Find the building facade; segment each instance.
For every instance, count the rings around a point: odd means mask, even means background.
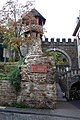
[[[78,17],[77,24],[73,33],[73,36],[75,36],[77,40],[78,52],[78,65],[80,69],[80,17]]]

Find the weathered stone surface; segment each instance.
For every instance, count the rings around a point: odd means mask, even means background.
[[[17,99],[17,101],[22,102],[24,102],[27,106],[37,108],[54,108],[56,101],[57,97],[56,96],[56,85],[55,85],[56,83],[54,78],[55,72],[54,65],[54,61],[52,64],[51,59],[50,59],[45,56],[34,56],[31,60],[31,57],[28,62],[24,65],[21,68],[22,81],[21,84],[21,92]],[[42,72],[32,72],[31,69],[32,64],[38,65],[43,64],[43,65],[46,64],[48,68],[47,72],[46,73],[44,72],[40,73]]]
[[[8,105],[16,101],[16,94],[15,90],[11,85],[9,81],[5,80],[0,80],[0,105]]]
[[[28,107],[41,108],[54,108],[56,101],[57,97],[56,96],[56,82],[54,78],[55,74],[55,71],[54,66],[55,68],[54,62],[51,58],[47,58],[49,57],[43,55],[41,47],[41,43],[40,34],[34,32],[30,34],[34,37],[32,37],[32,42],[33,40],[32,44],[29,45],[29,53],[26,55],[25,64],[21,66],[21,74],[22,78],[21,85],[21,91],[18,96],[17,99],[18,102],[22,102],[28,106]]]
[[[25,60],[25,64],[21,66],[21,74],[22,78],[21,83],[21,88],[20,92],[17,93],[17,95],[16,95],[16,91],[14,89],[10,84],[9,81],[0,81],[0,95],[1,101],[0,99],[0,104],[5,103],[11,104],[13,102],[21,102],[27,106],[29,107],[40,108],[51,108],[53,109],[55,105],[57,97],[56,96],[56,82],[54,78],[55,74],[55,68],[54,70],[55,64],[54,66],[54,61],[52,61],[52,59],[47,57],[42,54],[41,46],[41,42],[40,35],[35,33],[32,33],[33,38],[32,39],[33,43],[29,45],[29,51],[28,55],[27,55]],[[40,68],[37,68],[35,67],[36,70],[32,70],[32,65],[39,67]],[[46,69],[43,69],[44,68]]]

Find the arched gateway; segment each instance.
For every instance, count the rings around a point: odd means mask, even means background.
[[[55,41],[54,38],[50,38],[52,39],[50,40],[49,41],[47,37],[44,42],[43,40],[42,43],[42,47],[43,51],[47,51],[48,52],[52,51],[56,52],[57,51],[65,55],[68,60],[69,69],[66,71],[62,70],[64,71],[61,70],[61,72],[60,69],[58,69],[59,71],[57,71],[58,74],[57,75],[58,81],[60,84],[62,88],[64,93],[65,93],[67,99],[73,98],[74,94],[74,90],[76,90],[76,91],[78,92],[75,92],[79,94],[75,96],[79,96],[80,94],[79,91],[80,93],[80,83],[77,78],[79,77],[77,77],[80,73],[80,71],[78,67],[78,56],[77,45],[77,41],[76,39],[72,40],[70,38],[66,40],[67,39],[62,39],[61,41],[58,37]],[[58,73],[60,72],[60,74]],[[76,75],[76,79],[75,77]],[[79,98],[80,98],[80,97],[77,97]]]
[[[71,60],[70,56],[65,52],[65,51],[58,48],[53,49],[55,48],[51,48],[46,50],[48,52],[54,51],[55,52],[59,52],[65,55],[68,60],[69,67],[71,68],[71,63],[72,65]]]
[[[70,99],[74,100],[73,99],[79,100],[78,99],[80,100],[80,81],[78,81],[73,84],[72,85],[69,92],[70,92]]]
[[[65,57],[66,55],[69,61],[69,64],[72,70],[73,69],[77,69],[78,67],[78,57],[77,44],[77,40],[75,39],[73,40],[69,38],[67,40],[63,38],[61,41],[58,37],[54,42],[54,38],[50,38],[52,39],[50,40],[49,41],[47,37],[44,42],[43,40],[42,43],[42,49],[44,50],[45,48],[46,51],[50,51],[54,50],[55,47],[55,51],[56,50],[64,54],[65,54]]]

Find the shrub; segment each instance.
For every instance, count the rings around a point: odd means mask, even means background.
[[[12,71],[9,77],[10,77],[11,86],[12,84],[13,86],[17,92],[20,90],[21,80],[20,67],[23,63],[24,62],[24,58],[20,58],[20,59],[14,70]]]
[[[16,91],[19,91],[20,89],[21,78],[20,71],[19,67],[16,66],[16,67],[11,73],[9,77],[9,79],[11,83],[12,86],[13,84],[13,88],[14,87]]]

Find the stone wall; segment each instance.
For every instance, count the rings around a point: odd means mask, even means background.
[[[54,50],[54,48],[58,50],[57,51],[62,53],[63,54],[67,57],[66,54],[70,57],[71,63],[71,67],[70,65],[71,69],[77,69],[78,67],[78,55],[77,40],[76,39],[72,39],[68,38],[69,39],[62,38],[64,39],[56,38],[58,39],[51,38],[49,41],[48,38],[46,38],[45,41],[42,41],[42,48],[43,50],[47,50],[51,49]],[[62,51],[64,52],[61,52]]]
[[[31,32],[32,40],[31,38],[32,42],[28,47],[28,53],[25,58],[25,64],[21,66],[21,74],[22,78],[21,85],[21,91],[18,96],[17,99],[18,102],[22,102],[23,103],[27,106],[33,108],[49,108],[53,109],[55,106],[57,97],[56,96],[56,89],[55,72],[55,68],[54,68],[55,66],[53,60],[50,60],[52,59],[48,57],[43,54],[41,46],[41,41],[40,34],[35,32]]]
[[[35,56],[37,57],[32,57],[32,60],[30,56],[30,58],[26,64],[22,65],[21,70],[22,79],[21,86],[21,90],[20,94],[17,99],[18,102],[22,102],[26,104],[28,107],[35,108],[52,108],[52,110],[55,106],[57,97],[56,96],[56,85],[55,85],[56,83],[54,78],[55,74],[55,72],[54,63],[50,62],[52,61],[46,57],[40,56]],[[32,64],[37,65],[44,65],[46,64],[47,66],[47,70],[48,68],[47,72],[32,72],[31,68],[32,66]]]
[[[0,105],[11,105],[11,104],[16,102],[17,103],[22,103],[28,107],[35,108],[50,108],[54,109],[56,102],[57,97],[56,96],[56,82],[54,76],[55,78],[55,69],[54,62],[50,59],[52,58],[48,58],[45,56],[37,56],[35,57],[33,59],[33,57],[29,59],[27,64],[22,65],[21,70],[22,79],[21,82],[21,89],[16,95],[16,92],[13,86],[11,86],[10,82],[7,80],[0,80]],[[45,72],[32,72],[31,68],[32,66],[32,64],[39,65],[46,65],[47,67],[47,71]]]
[[[0,105],[9,105],[16,101],[16,93],[14,88],[13,88],[8,80],[0,80]]]
[[[57,97],[56,92],[56,88],[55,71],[55,64],[51,57],[44,56],[44,55],[42,51],[41,45],[41,41],[40,34],[35,32],[32,32],[31,34],[32,38],[32,42],[33,43],[29,44],[28,53],[25,58],[25,62],[21,67],[21,77],[22,75],[21,84],[21,89],[17,94],[14,89],[10,84],[9,81],[1,81],[0,86],[0,95],[1,99],[0,103],[2,104],[3,103],[7,104],[6,103],[10,104],[14,102],[21,103],[25,104],[27,107],[36,108],[49,108],[54,109],[56,103]]]

